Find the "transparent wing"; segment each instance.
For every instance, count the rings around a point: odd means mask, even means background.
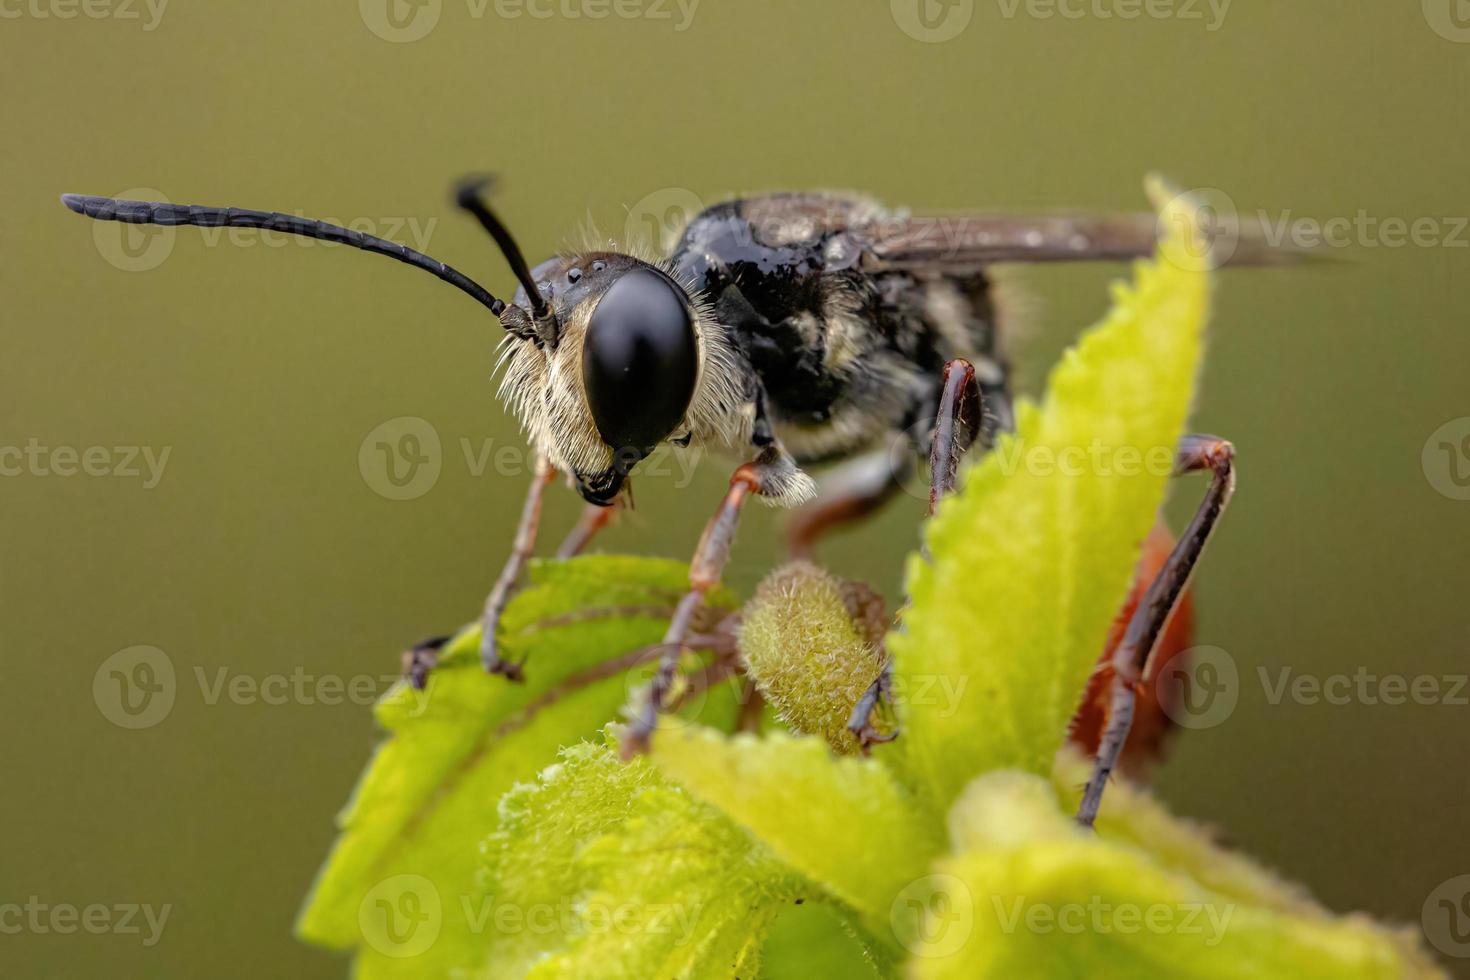
[[[1125,261],[1152,254],[1160,231],[1159,220],[1153,213],[1095,214],[1073,213],[1013,214],[956,213],[913,216],[882,216],[847,229],[863,252],[863,267],[872,271],[929,269],[958,272],[1000,263],[1037,263],[1067,261]],[[1277,243],[1267,227],[1230,218],[1216,220],[1205,228],[1206,248],[1201,250],[1200,261],[1244,265],[1289,264],[1308,256],[1307,251],[1290,245],[1291,236],[1283,234]]]

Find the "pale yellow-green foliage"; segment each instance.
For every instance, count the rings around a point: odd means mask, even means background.
[[[924,530],[928,556],[910,556],[906,583],[912,606],[888,641],[898,689],[911,692],[940,685],[960,694],[943,712],[899,700],[906,766],[938,807],[944,808],[979,773],[1008,767],[1047,774],[1130,581],[1144,539],[1157,517],[1169,477],[1173,450],[1184,430],[1202,351],[1211,280],[1188,238],[1193,218],[1187,199],[1174,198],[1163,226],[1185,231],[1163,241],[1156,261],[1136,264],[1133,284],[1114,286],[1112,311],[1083,335],[1052,372],[1042,403],[1018,406],[1017,429],[965,473],[963,490],[947,498]]]
[[[797,738],[777,732],[761,738],[745,735],[728,738],[705,728],[686,728],[668,732],[655,741],[652,757],[660,769],[698,798],[714,806],[766,844],[776,856],[850,908],[876,917],[867,923],[880,929],[886,924],[886,904],[917,869],[923,867],[941,850],[943,839],[938,823],[928,820],[915,797],[883,765],[871,759],[833,758],[827,746],[814,738]]]
[[[1281,887],[1257,868],[1249,875],[1267,894],[1213,889],[1196,874],[1198,863],[1183,869],[1130,835],[1094,834],[1078,827],[1059,805],[1050,783],[1029,773],[1001,772],[984,775],[966,788],[949,816],[954,853],[936,863],[945,901],[932,903],[908,974],[915,980],[981,980],[1040,975],[1150,980],[1162,976],[1211,980],[1230,977],[1383,978],[1432,975],[1432,968],[1400,937],[1358,918],[1334,918],[1301,900],[1280,904]],[[1197,838],[1188,849],[1215,862],[1240,862]],[[1177,845],[1188,831],[1177,827],[1168,832]]]

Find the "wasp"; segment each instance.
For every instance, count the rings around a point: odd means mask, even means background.
[[[1133,259],[1152,253],[1158,235],[1154,215],[911,214],[854,194],[776,193],[730,200],[695,214],[665,257],[594,248],[565,253],[533,267],[485,199],[486,177],[460,182],[453,200],[491,235],[519,284],[508,302],[453,268],[403,245],[319,221],[281,213],[64,195],[63,204],[88,218],[134,223],[259,228],[333,242],[392,258],[457,288],[494,315],[504,329],[501,395],[520,422],[538,458],[510,554],[483,607],[481,655],[486,670],[518,679],[523,668],[497,653],[497,624],[535,548],[544,491],[561,473],[588,507],[557,555],[577,554],[627,496],[638,465],[662,444],[722,451],[740,461],[691,561],[688,590],[672,615],[647,703],[630,726],[627,745],[645,746],[677,680],[678,663],[705,595],[720,580],[743,506],[750,498],[797,509],[788,534],[792,553],[808,555],[821,535],[879,509],[926,458],[930,469],[930,508],[953,487],[959,455],[1011,426],[1011,386],[994,271],[1005,264]],[[1178,472],[1208,471],[1214,476],[1196,515],[1176,542],[1162,530],[1149,542],[1134,590],[1102,655],[1071,734],[1097,757],[1078,820],[1091,824],[1106,780],[1131,742],[1153,742],[1167,723],[1146,678],[1152,658],[1170,658],[1188,646],[1187,582],[1234,488],[1233,447],[1222,438],[1192,435],[1178,448]],[[888,691],[884,674],[853,709],[852,728],[866,741],[879,737],[867,722]],[[406,674],[422,687],[445,636],[417,645],[405,655]],[[1235,250],[1234,261],[1272,261],[1270,250],[1248,237]],[[848,460],[821,494],[807,469]]]

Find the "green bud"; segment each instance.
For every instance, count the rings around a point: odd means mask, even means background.
[[[747,673],[780,717],[795,732],[823,736],[838,753],[851,754],[858,750],[858,742],[846,728],[852,709],[880,673],[884,660],[882,638],[888,625],[882,599],[863,584],[844,581],[807,562],[793,562],[769,574],[744,609],[738,644]]]

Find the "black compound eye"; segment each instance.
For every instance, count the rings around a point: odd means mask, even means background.
[[[650,450],[668,436],[682,420],[694,392],[698,368],[696,341],[687,298],[677,285],[657,271],[640,267],[622,275],[603,294],[592,313],[584,342],[582,365],[588,400],[597,429],[604,442],[615,450]]]

